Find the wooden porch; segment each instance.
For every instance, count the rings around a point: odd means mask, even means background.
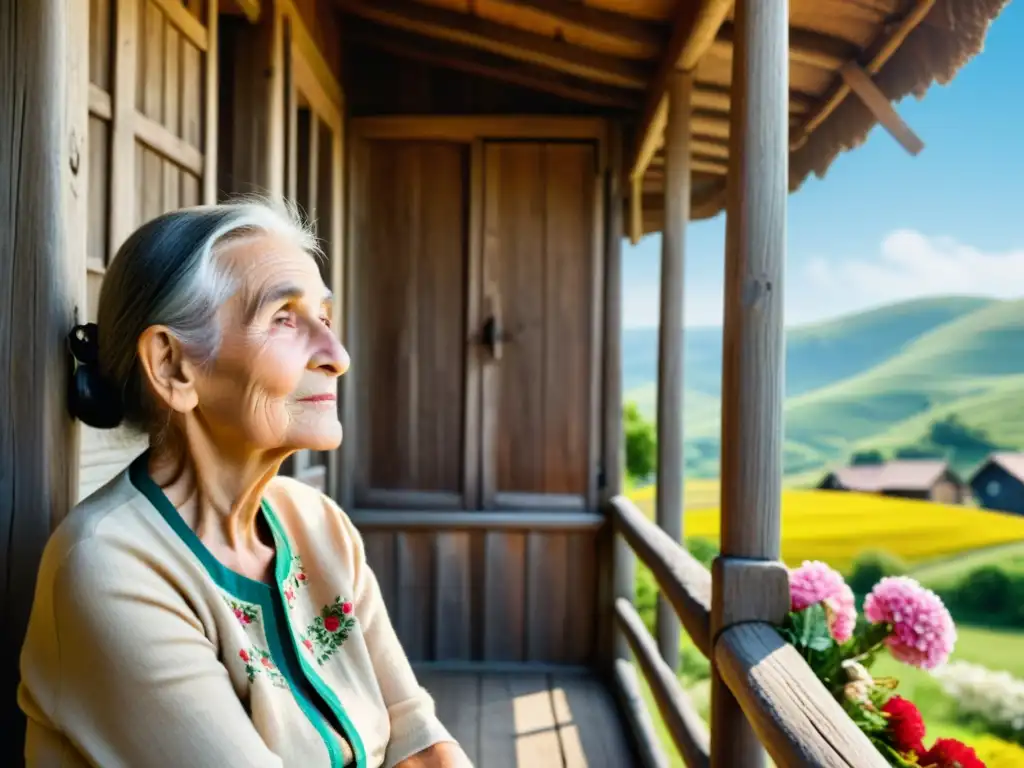
[[[586,671],[527,672],[520,669],[503,672],[420,672],[421,682],[435,698],[439,716],[466,751],[474,765],[501,768],[622,768],[639,764],[609,688]]]
[[[676,748],[688,767],[757,768],[769,754],[777,766],[880,766],[886,763],[772,626],[789,607],[787,572],[779,557],[781,513],[783,316],[787,194],[879,123],[913,154],[923,146],[889,102],[946,77],[979,49],[1004,0],[735,0],[14,0],[0,10],[0,104],[16,105],[0,115],[0,286],[23,301],[0,303],[0,368],[5,416],[0,426],[0,684],[5,763],[18,766],[24,725],[13,702],[18,656],[40,552],[64,514],[142,450],[139,437],[80,428],[65,417],[66,362],[60,342],[74,323],[93,319],[107,264],[132,229],[167,210],[253,192],[296,201],[313,220],[327,258],[322,273],[341,305],[335,328],[354,361],[341,384],[345,441],[338,452],[297,454],[286,471],[339,500],[359,529],[397,632],[448,725],[478,766],[667,766],[667,759],[639,690],[645,677]],[[722,455],[722,555],[709,572],[679,546],[683,536],[683,308],[687,226],[726,211]],[[622,494],[622,246],[651,232],[662,232],[658,412],[659,467],[656,521],[647,520]],[[675,674],[682,630],[712,662],[711,723],[700,719]],[[656,631],[650,635],[633,606],[636,560],[650,568],[661,588]]]

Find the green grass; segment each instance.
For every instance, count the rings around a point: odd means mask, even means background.
[[[970,572],[984,565],[997,565],[1007,571],[1024,572],[1024,541],[984,548],[946,558],[915,568],[912,575],[924,585],[936,591],[948,590],[957,584]]]

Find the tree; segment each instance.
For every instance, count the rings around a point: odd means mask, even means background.
[[[851,456],[849,462],[851,466],[868,465],[882,464],[884,460],[882,453],[876,449],[870,449],[856,452]]]
[[[656,432],[653,424],[643,417],[635,403],[627,402],[624,408],[625,466],[628,475],[635,480],[645,480],[653,474],[656,466],[657,452]]]

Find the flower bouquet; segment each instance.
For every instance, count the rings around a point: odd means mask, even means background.
[[[790,571],[791,609],[779,630],[785,639],[794,646],[845,710],[891,765],[907,768],[985,768],[973,749],[954,739],[938,739],[927,749],[924,744],[926,726],[916,705],[894,693],[899,681],[892,678],[873,678],[869,671],[877,655],[885,650],[902,663],[931,670],[947,662],[956,640],[956,629],[950,614],[938,596],[909,577],[885,577],[876,584],[864,602],[862,617],[857,613],[854,595],[839,573],[823,562],[809,561]]]

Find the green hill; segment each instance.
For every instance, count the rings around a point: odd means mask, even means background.
[[[1007,447],[1024,447],[1024,408],[1019,404],[1024,394],[1024,301],[997,301],[956,297],[907,302],[795,330],[788,334],[787,376],[793,380],[787,388],[785,461],[787,474],[806,473],[844,459],[854,450],[873,448],[889,451],[920,441],[932,422],[954,413],[967,426],[985,431],[991,441]],[[718,436],[720,427],[717,394],[687,392],[687,462],[690,472],[706,476],[717,473]],[[950,456],[962,471],[984,455],[980,447],[976,453],[966,449]],[[653,384],[633,391],[642,406],[653,402]]]

